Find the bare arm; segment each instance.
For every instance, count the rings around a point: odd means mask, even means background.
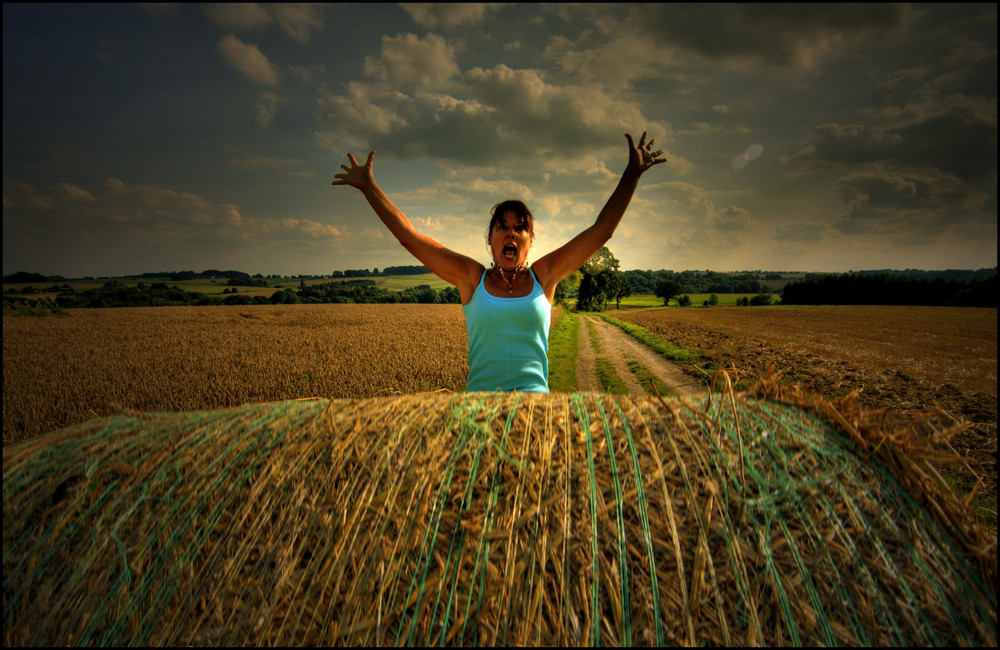
[[[404,247],[437,276],[459,288],[463,304],[467,303],[474,292],[483,269],[482,265],[470,258],[448,249],[435,240],[418,232],[407,217],[388,197],[376,183],[373,176],[373,160],[375,152],[371,151],[364,165],[359,165],[352,154],[348,154],[350,165],[340,165],[344,172],[336,175],[332,185],[349,185],[360,190],[383,223]]]
[[[629,161],[616,188],[597,217],[595,223],[558,249],[538,260],[533,266],[543,285],[543,289],[551,302],[557,283],[578,269],[611,238],[626,211],[643,172],[656,164],[666,162],[666,158],[659,158],[663,153],[662,149],[652,153],[651,148],[656,140],[645,141],[647,133],[643,134],[637,146],[631,135],[626,133],[629,149]]]

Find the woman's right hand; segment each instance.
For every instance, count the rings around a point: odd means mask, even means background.
[[[360,165],[350,152],[347,155],[351,165],[341,164],[344,173],[334,175],[336,180],[330,185],[349,185],[362,190],[374,184],[373,169],[373,158],[376,152],[371,150],[364,165]]]
[[[627,170],[631,170],[637,177],[654,165],[666,162],[666,158],[661,157],[665,151],[661,149],[655,152],[650,149],[655,143],[655,139],[646,142],[647,133],[644,131],[637,146],[631,135],[626,133],[629,149],[629,160],[627,166]]]

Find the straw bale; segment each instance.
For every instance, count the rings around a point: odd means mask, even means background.
[[[759,385],[751,394],[698,401],[583,394],[428,394],[375,399],[288,401],[214,411],[122,415],[94,420],[4,449],[4,640],[7,645],[126,644],[159,645],[498,645],[826,644],[849,645],[996,645],[995,541],[992,572],[981,570],[990,543],[935,486],[913,487],[920,464],[877,451],[906,438],[853,421],[836,409],[774,385]],[[834,412],[851,426],[837,430]]]

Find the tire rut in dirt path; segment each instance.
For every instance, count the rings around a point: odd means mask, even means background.
[[[652,374],[682,397],[702,397],[708,394],[707,388],[686,374],[678,367],[616,327],[595,316],[584,315],[581,322],[590,326],[580,328],[577,372],[578,390],[583,391],[603,389],[596,374],[596,362],[597,354],[590,339],[591,327],[600,340],[601,355],[611,361],[620,378],[628,387],[630,396],[647,394],[634,374],[628,369],[627,361],[636,360]]]
[[[607,325],[602,320],[591,317],[584,317],[581,330],[582,337],[584,329],[594,351],[595,358],[602,357],[611,363],[619,379],[625,384],[629,395],[643,395],[647,392],[635,375],[628,367],[627,360],[614,345],[610,346],[608,338],[600,328],[602,324]],[[600,385],[600,379],[598,375],[597,380]],[[595,360],[595,372],[596,370],[596,359]]]
[[[603,388],[596,373],[596,352],[593,346],[588,328],[585,325],[586,321],[582,319],[578,333],[578,351],[576,367],[576,376],[577,390],[581,392],[602,392]]]

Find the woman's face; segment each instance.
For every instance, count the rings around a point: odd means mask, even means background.
[[[495,263],[505,270],[512,270],[526,264],[529,250],[532,242],[532,237],[529,231],[527,223],[513,211],[506,211],[496,223],[490,235],[489,242]]]

